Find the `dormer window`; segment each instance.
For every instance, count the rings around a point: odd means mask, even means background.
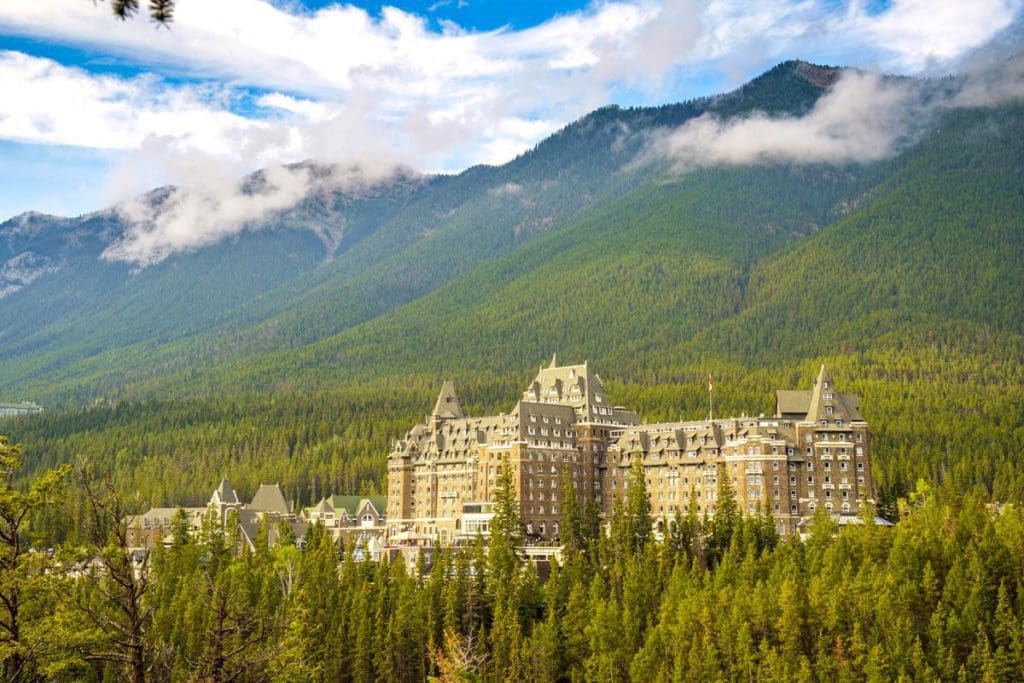
[[[823,394],[824,401],[825,400],[832,400],[832,394],[829,392]]]
[[[833,415],[833,407],[831,406],[827,406],[826,409],[827,414],[831,415],[832,413]]]

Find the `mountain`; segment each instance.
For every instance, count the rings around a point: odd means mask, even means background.
[[[669,156],[649,154],[667,132],[705,115],[722,122],[807,116],[842,74],[836,69],[788,61],[726,95],[655,108],[599,108],[502,167],[474,167],[458,175],[425,177],[405,172],[350,188],[326,186],[217,244],[178,252],[142,269],[101,257],[129,231],[122,212],[111,210],[70,220],[29,214],[1,224],[0,383],[10,400],[32,399],[72,412],[10,423],[12,432],[48,452],[42,462],[55,462],[91,447],[122,467],[122,484],[160,499],[191,488],[198,467],[208,479],[232,468],[244,488],[269,477],[306,502],[327,483],[352,488],[381,478],[386,443],[419,415],[440,377],[455,377],[473,409],[503,410],[533,365],[557,350],[562,358],[589,359],[609,380],[615,398],[652,420],[704,409],[703,379],[713,371],[721,410],[769,410],[770,389],[803,385],[823,360],[861,400],[874,430],[880,483],[895,490],[918,477],[955,478],[960,488],[980,485],[994,496],[1024,496],[1024,431],[1024,107],[1018,100],[992,106],[932,108],[887,156],[831,163],[768,159],[749,164],[708,163],[682,168]],[[916,94],[933,100],[956,84],[915,82]],[[165,473],[159,486],[137,473],[143,465]],[[177,463],[184,447],[196,460]],[[167,191],[142,200],[159,204]]]
[[[289,209],[272,213],[225,241],[179,253],[143,269],[104,258],[131,228],[124,211],[115,208],[70,220],[27,214],[0,225],[0,260],[5,261],[0,320],[10,321],[0,329],[0,384],[50,400],[85,403],[124,385],[125,353],[143,361],[138,370],[151,373],[149,353],[188,340],[182,361],[160,361],[172,367],[206,361],[223,344],[249,352],[310,344],[388,312],[575,219],[579,210],[591,210],[664,176],[665,163],[630,167],[653,131],[677,125],[708,111],[726,117],[755,108],[798,115],[810,108],[837,71],[798,63],[783,64],[729,95],[652,109],[603,108],[572,124],[504,167],[474,167],[457,176],[415,178],[408,174],[376,180],[371,192],[354,193],[325,185]],[[90,384],[98,367],[109,378],[100,387],[69,391],[65,381],[82,375]],[[138,200],[158,216],[174,188],[163,188]],[[245,181],[246,187],[260,183],[259,174]]]

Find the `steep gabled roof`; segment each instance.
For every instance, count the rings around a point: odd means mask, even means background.
[[[280,486],[276,484],[271,485],[265,484],[259,487],[251,502],[247,507],[251,510],[286,515],[291,512]]]
[[[310,508],[309,512],[323,515],[326,514],[334,514],[335,510],[325,496],[314,508]]]
[[[386,497],[382,496],[368,496],[360,500],[358,511],[361,513],[366,506],[369,505],[378,517],[383,516],[386,510]]]
[[[840,419],[849,421],[862,419],[859,413],[859,401],[857,395],[847,394],[841,394],[837,391],[831,375],[822,364],[814,386],[811,392],[809,404],[807,408],[806,419],[815,421]]]
[[[804,418],[807,414],[811,399],[811,391],[801,390],[776,390],[776,417]]]
[[[445,380],[432,413],[432,417],[436,417],[444,419],[455,419],[464,418],[465,416],[460,400],[455,389],[454,383],[450,380]]]
[[[236,492],[226,478],[222,478],[221,482],[213,495],[211,502],[230,504],[236,504],[240,502]]]

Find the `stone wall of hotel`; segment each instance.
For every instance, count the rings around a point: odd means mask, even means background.
[[[510,467],[521,514],[528,534],[536,540],[557,541],[563,476],[571,478],[579,500],[593,498],[607,515],[615,501],[628,495],[629,469],[638,458],[643,462],[654,524],[668,520],[693,505],[698,513],[714,515],[719,476],[727,477],[744,514],[772,513],[781,534],[795,533],[797,523],[822,508],[836,514],[856,514],[863,499],[872,499],[868,425],[860,415],[856,396],[837,393],[824,366],[810,391],[777,391],[777,415],[641,425],[634,412],[608,405],[600,378],[585,365],[559,366],[554,363],[542,369],[510,413],[480,418],[465,417],[452,382],[446,382],[431,415],[396,442],[388,461],[388,536],[415,542],[454,542],[464,535],[461,506],[493,500],[497,479],[503,465]]]

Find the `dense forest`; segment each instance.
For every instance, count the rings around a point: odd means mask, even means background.
[[[443,550],[408,567],[399,556],[389,564],[356,559],[352,548],[337,547],[322,527],[313,526],[299,551],[287,537],[270,547],[264,527],[252,547],[211,515],[198,535],[190,535],[183,515],[171,530],[168,543],[143,560],[126,552],[121,500],[107,482],[78,472],[84,524],[82,542],[59,547],[53,555],[27,552],[19,543],[19,512],[37,510],[60,493],[69,472],[57,469],[38,476],[28,492],[0,488],[0,517],[3,521],[0,585],[0,660],[7,680],[472,681],[494,680],[683,681],[1016,681],[1024,672],[1024,513],[1018,505],[987,505],[985,497],[921,483],[900,502],[894,529],[867,524],[840,529],[823,513],[814,519],[807,539],[778,539],[767,516],[740,517],[726,477],[719,477],[718,506],[714,519],[678,512],[663,539],[653,539],[642,469],[634,470],[628,499],[617,506],[605,534],[592,506],[577,504],[569,479],[563,486],[564,559],[542,582],[534,565],[523,562],[514,551],[522,535],[509,471],[501,478],[490,542]],[[16,470],[22,455],[3,441],[4,467]]]
[[[112,219],[103,213],[71,220],[32,216],[0,225],[8,246],[30,234],[32,250],[50,249],[66,268],[0,300],[7,325],[0,331],[0,386],[47,405],[43,415],[2,418],[0,521],[0,659],[8,680],[640,680],[1021,680],[1024,676],[1024,194],[1024,106],[946,110],[889,160],[848,166],[771,164],[675,172],[666,164],[632,164],[651,133],[704,114],[801,114],[823,91],[801,75],[807,65],[787,62],[729,95],[653,109],[599,109],[505,166],[431,178],[399,176],[371,192],[312,197],[278,217],[281,224],[135,272],[123,263],[95,267]],[[381,493],[389,444],[428,413],[443,379],[454,379],[470,415],[507,411],[552,351],[565,361],[588,362],[605,380],[609,398],[650,422],[706,415],[708,373],[715,377],[716,415],[770,413],[775,389],[808,389],[820,362],[827,364],[842,392],[856,393],[872,434],[876,511],[898,525],[837,528],[826,518],[815,519],[807,542],[777,538],[761,517],[681,515],[663,540],[651,538],[642,494],[614,513],[607,535],[587,507],[565,505],[566,556],[544,581],[512,551],[520,530],[510,508],[489,544],[443,551],[416,567],[364,562],[314,527],[304,548],[261,541],[253,548],[211,519],[197,538],[179,528],[139,573],[124,549],[123,516],[152,506],[202,504],[223,475],[247,498],[262,483],[276,483],[300,506],[331,493]],[[346,235],[331,251],[302,225],[311,221]]]
[[[1008,105],[998,109],[949,111],[936,130],[892,160],[868,167],[774,166],[703,171],[626,190],[480,265],[464,268],[452,281],[389,312],[332,334],[327,328],[346,314],[332,302],[348,285],[320,282],[305,295],[328,297],[247,331],[224,331],[218,336],[111,348],[72,370],[40,350],[23,380],[12,380],[25,391],[35,387],[54,400],[45,416],[0,420],[0,430],[28,448],[28,474],[84,456],[113,477],[122,494],[138,493],[147,505],[202,502],[221,476],[229,476],[245,495],[262,483],[280,483],[290,498],[305,504],[331,492],[379,492],[389,445],[428,411],[442,379],[452,378],[476,415],[507,411],[532,375],[532,366],[555,353],[572,362],[587,360],[607,380],[612,399],[651,421],[703,415],[703,383],[709,372],[717,378],[719,414],[770,412],[773,390],[807,388],[819,363],[826,361],[845,391],[857,393],[875,438],[875,471],[885,509],[919,478],[1003,502],[1021,500],[1024,409],[1024,190],[1023,109]],[[548,164],[589,141],[603,121],[683,114],[606,109],[572,126],[504,170]],[[415,261],[424,267],[440,262],[425,252]],[[17,376],[19,362],[0,363]]]

